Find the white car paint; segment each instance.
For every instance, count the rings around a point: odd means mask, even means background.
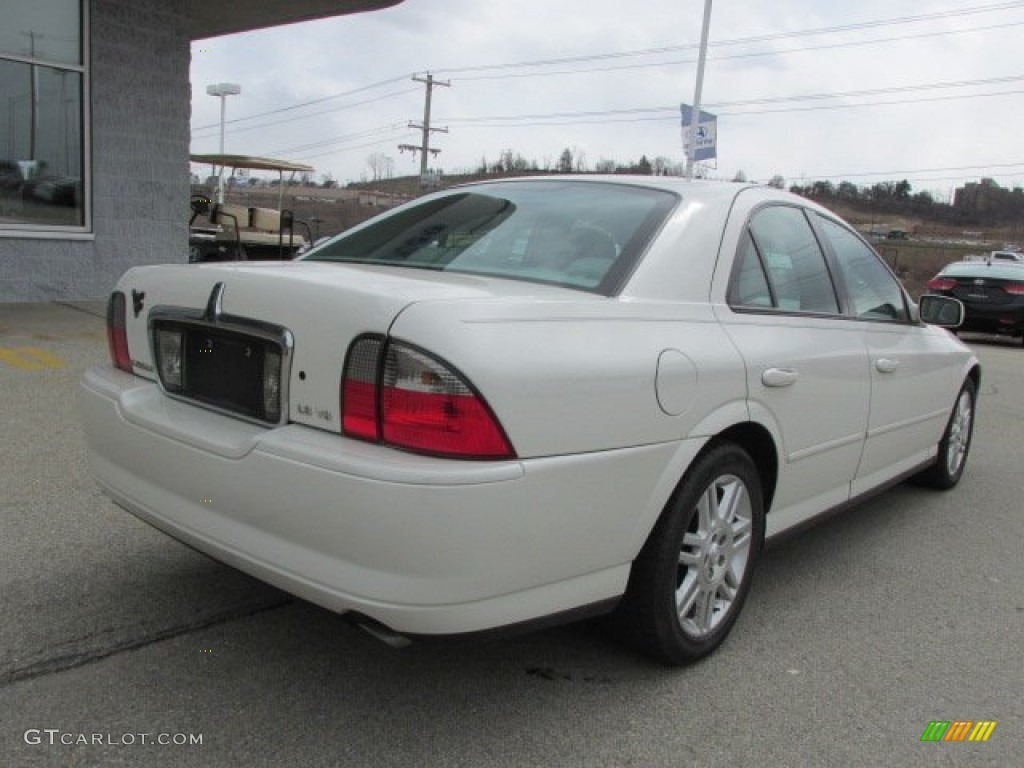
[[[681,198],[618,293],[612,296],[496,277],[311,261],[147,267],[126,272],[116,288],[129,296],[127,338],[136,376],[103,365],[86,372],[79,394],[92,472],[114,500],[137,516],[231,565],[336,611],[355,611],[404,633],[449,634],[506,626],[617,599],[625,589],[632,563],[691,462],[711,439],[732,428],[755,425],[771,438],[779,459],[766,535],[775,536],[931,460],[961,385],[978,361],[946,331],[914,323],[883,324],[850,318],[735,311],[726,297],[739,240],[752,211],[775,200],[832,216],[812,203],[774,190],[746,186],[634,178],[625,183],[670,191]],[[515,450],[515,458],[482,462],[415,455],[341,435],[339,383],[347,349],[355,336],[373,332],[416,345],[454,366],[487,401]],[[289,378],[289,423],[275,427],[255,424],[166,397],[156,377],[146,318],[157,307],[204,308],[216,283],[224,283],[223,313],[286,327],[296,340]],[[137,317],[131,309],[132,291],[146,294]],[[601,177],[580,183],[624,183]]]

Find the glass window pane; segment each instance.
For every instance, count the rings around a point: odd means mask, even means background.
[[[853,303],[856,316],[863,319],[907,321],[908,315],[903,292],[896,279],[872,249],[853,233],[833,221],[820,216],[818,220],[836,255],[840,270]]]
[[[38,60],[76,65],[82,65],[81,24],[80,0],[4,0],[0,24],[0,54],[9,54]]]
[[[788,206],[775,206],[758,211],[750,222],[750,232],[762,256],[767,273],[775,292],[779,309],[790,311],[835,314],[839,312],[838,302],[824,256],[809,224],[800,209]]]
[[[729,300],[731,304],[748,307],[772,307],[773,303],[768,283],[754,244],[749,236],[745,236],[740,247],[740,265],[735,277]]]
[[[551,283],[606,294],[615,290],[678,198],[668,192],[594,183],[522,182],[487,185],[428,198],[341,236],[307,254],[310,260],[355,262],[490,275],[535,282]]]
[[[82,120],[82,74],[10,61],[0,60],[0,105],[5,106],[0,121],[0,224],[18,224],[80,226],[85,223],[82,187],[83,149]]]

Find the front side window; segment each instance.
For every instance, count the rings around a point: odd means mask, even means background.
[[[663,191],[603,183],[522,181],[468,187],[425,199],[343,234],[306,255],[307,260],[370,264],[485,275],[558,285],[609,295],[618,291],[655,231],[676,202],[676,195]]]
[[[895,277],[871,248],[858,237],[844,227],[829,219],[816,214],[818,222],[835,255],[852,304],[854,314],[858,319],[906,322],[909,317],[903,291]]]
[[[0,232],[42,229],[85,228],[85,94],[86,72],[83,39],[83,12],[81,0],[7,0],[0,29],[0,207]]]
[[[839,307],[833,283],[822,251],[809,223],[800,209],[792,206],[774,206],[758,210],[752,217],[740,247],[738,266],[730,293],[730,302],[735,306],[754,308],[769,307],[788,312],[824,314],[838,314]]]

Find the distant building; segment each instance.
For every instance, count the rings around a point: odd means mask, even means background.
[[[968,182],[963,187],[957,188],[954,194],[954,207],[974,214],[983,213],[996,207],[1010,191],[1000,187],[992,178],[984,178],[979,182]]]

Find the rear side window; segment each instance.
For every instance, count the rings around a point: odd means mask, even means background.
[[[800,209],[792,206],[772,206],[758,211],[753,215],[741,243],[737,266],[729,296],[730,305],[751,308],[773,308],[788,312],[824,314],[839,314],[839,307],[834,286],[822,251],[809,223]]]
[[[429,197],[372,221],[321,246],[305,256],[305,260],[371,264],[494,276],[559,285],[609,295],[618,291],[655,232],[677,201],[675,194],[659,190],[599,183],[527,181],[480,185]]]
[[[859,319],[906,322],[909,318],[904,293],[896,278],[872,249],[857,236],[839,224],[818,214],[814,214],[835,255],[838,266],[853,306],[854,315]]]

